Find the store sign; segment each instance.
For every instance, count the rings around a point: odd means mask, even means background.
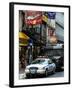
[[[57,12],[48,12],[48,18],[51,19],[55,19],[56,13]]]
[[[48,36],[51,37],[54,35],[55,31],[56,30],[48,29]]]
[[[26,15],[27,17],[30,16],[35,17],[39,15],[39,16],[43,13],[40,11],[32,11],[28,10],[30,11],[26,11]]]
[[[26,24],[31,25],[41,24],[42,22],[42,17],[41,16],[33,19],[26,19]]]
[[[48,23],[48,19],[47,16],[43,15],[42,18],[43,21],[47,23]]]
[[[26,24],[30,25],[41,24],[42,22],[42,12],[38,11],[28,11],[26,12],[26,16],[25,20]]]
[[[50,24],[49,25],[53,28],[55,28],[55,19],[51,19],[50,22]]]

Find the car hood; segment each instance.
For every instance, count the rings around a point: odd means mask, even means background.
[[[40,64],[30,64],[32,65],[28,65],[26,68],[34,67],[41,68],[45,67],[47,65],[45,64],[46,65],[42,64],[44,65]]]

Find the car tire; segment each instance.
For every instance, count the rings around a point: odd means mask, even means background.
[[[26,75],[26,79],[29,79],[30,77],[30,75]]]
[[[49,76],[48,75],[48,69],[46,69],[45,73],[45,77]]]

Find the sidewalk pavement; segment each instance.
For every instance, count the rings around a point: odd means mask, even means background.
[[[26,77],[25,71],[24,73],[19,74],[19,79],[25,79]]]
[[[25,69],[24,68],[20,70],[19,71],[19,79],[25,79],[26,78]]]

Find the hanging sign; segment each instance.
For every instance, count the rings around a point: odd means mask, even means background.
[[[26,19],[26,24],[30,25],[41,24],[42,22],[42,17],[41,16],[33,19]]]
[[[43,21],[47,23],[48,23],[48,17],[44,15],[43,14],[42,19]]]
[[[26,16],[25,20],[26,24],[30,25],[41,24],[42,22],[42,12],[38,11],[26,11]]]
[[[51,19],[55,19],[56,13],[57,12],[48,12],[48,18]]]
[[[54,35],[55,30],[49,29],[48,30],[48,36],[51,37]]]

